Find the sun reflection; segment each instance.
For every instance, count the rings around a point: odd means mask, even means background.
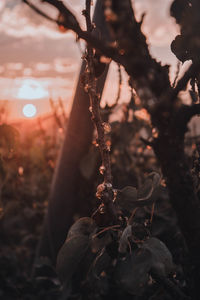
[[[23,113],[25,117],[30,118],[34,117],[36,115],[37,111],[35,105],[31,104],[27,104],[25,105],[24,105],[23,109]]]
[[[17,96],[18,99],[23,99],[28,100],[39,99],[44,98],[49,96],[49,94],[47,90],[36,80],[32,79],[24,79],[22,84],[18,91]]]

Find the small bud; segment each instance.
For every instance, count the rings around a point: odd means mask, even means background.
[[[60,13],[58,16],[58,23],[65,23],[66,20],[65,19],[64,15]],[[59,30],[60,32],[64,33],[68,31],[68,30],[65,26],[60,24],[59,26],[58,24]]]
[[[154,138],[157,138],[158,136],[158,132],[156,128],[153,128],[152,130],[152,134]]]
[[[101,199],[102,198],[102,194],[105,189],[105,185],[103,182],[101,185],[100,183],[97,187],[96,197],[99,199]]]
[[[107,150],[110,151],[111,149],[111,141],[109,140],[107,140],[106,143]]]
[[[62,25],[59,25],[59,30],[61,33],[65,33],[69,30],[67,28]]]
[[[118,18],[116,14],[112,11],[112,9],[108,7],[109,8],[107,8],[104,10],[104,14],[106,19],[106,21],[115,22],[116,22]]]
[[[109,64],[111,62],[111,58],[109,58],[105,56],[101,56],[100,59],[101,64],[102,63]]]
[[[85,92],[88,92],[89,88],[89,85],[87,84],[85,84],[84,88]]]
[[[23,167],[21,165],[18,169],[18,173],[21,177],[23,175],[24,171]]]
[[[119,52],[120,55],[124,55],[125,54],[125,50],[124,49],[120,49]]]
[[[104,122],[102,123],[104,130],[105,134],[106,134],[110,133],[111,129],[111,127],[109,123]]]
[[[105,209],[103,205],[99,208],[99,210],[100,214],[104,214],[105,213]]]
[[[105,183],[104,185],[104,189],[106,187],[108,189],[112,189],[112,184],[110,183]]]
[[[117,197],[118,190],[117,189],[113,189],[113,193],[114,197],[113,198],[113,202],[115,202]]]
[[[100,166],[99,170],[100,174],[102,174],[103,175],[106,169],[105,166],[101,165],[103,166]]]

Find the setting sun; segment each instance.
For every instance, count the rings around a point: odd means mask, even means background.
[[[49,96],[49,94],[47,90],[41,85],[41,83],[36,80],[32,79],[24,79],[22,84],[18,91],[17,98],[20,99],[31,100],[44,98]]]
[[[27,104],[25,105],[24,105],[23,109],[23,113],[25,117],[30,118],[34,117],[36,115],[37,111],[36,107],[34,106],[36,105],[31,104]]]

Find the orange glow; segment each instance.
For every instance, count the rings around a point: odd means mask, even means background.
[[[18,100],[19,99],[31,100],[44,98],[49,96],[49,94],[47,90],[41,85],[39,81],[32,79],[24,79],[21,86],[18,91],[17,96]]]

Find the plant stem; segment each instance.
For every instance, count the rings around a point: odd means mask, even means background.
[[[86,83],[85,88],[89,95],[90,101],[90,110],[92,115],[92,119],[97,130],[97,143],[99,147],[100,152],[102,161],[102,165],[104,178],[104,182],[101,186],[101,191],[97,189],[97,193],[99,193],[101,200],[107,212],[110,214],[111,220],[116,219],[116,215],[115,208],[113,202],[112,177],[111,170],[110,153],[110,149],[109,144],[108,146],[106,142],[105,131],[105,125],[109,128],[109,124],[103,122],[100,113],[100,102],[99,95],[97,94],[95,73],[94,70],[94,53],[93,48],[89,45],[87,45],[86,53],[85,57],[86,63],[86,72],[85,70]],[[91,0],[86,0],[86,8],[83,12],[86,19],[87,31],[89,33],[91,33],[93,29],[93,25],[91,22],[90,8],[91,6]]]

